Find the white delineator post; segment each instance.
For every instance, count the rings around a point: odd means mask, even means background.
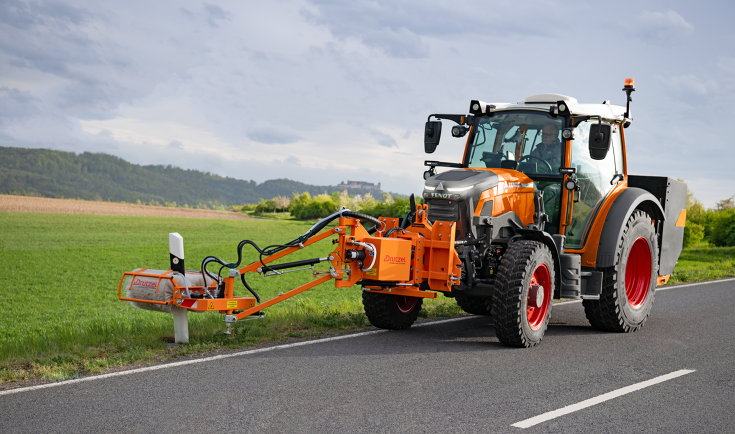
[[[184,254],[183,237],[177,233],[169,233],[170,261],[171,270],[181,273],[185,280]],[[188,309],[178,307],[174,306],[172,310],[173,314],[175,337],[175,343],[189,343],[188,322]]]

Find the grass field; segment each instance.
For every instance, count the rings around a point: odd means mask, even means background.
[[[681,254],[674,272],[668,284],[673,284],[685,282],[709,280],[735,276],[735,247],[715,247],[705,242],[703,242],[695,246],[685,249]]]
[[[189,313],[191,345],[169,349],[166,344],[173,341],[173,320],[169,314],[138,310],[118,299],[118,284],[123,272],[142,267],[168,269],[168,232],[178,232],[184,237],[187,268],[198,269],[202,258],[210,254],[235,262],[237,241],[248,238],[262,246],[289,241],[304,233],[313,223],[290,221],[236,221],[49,214],[0,213],[0,263],[5,271],[0,289],[0,382],[39,377],[58,379],[71,378],[126,363],[155,361],[161,358],[227,347],[241,347],[265,341],[277,341],[295,337],[317,336],[327,331],[360,329],[370,326],[363,312],[359,288],[334,289],[333,283],[327,283],[267,309],[265,319],[236,323],[231,338],[224,335],[223,316],[215,313]],[[264,301],[310,280],[311,273],[304,271],[266,278],[255,275],[248,281]],[[436,300],[426,300],[424,316],[445,316],[461,314],[453,300],[441,296]],[[333,246],[328,240],[289,256],[289,260],[326,256]],[[258,259],[253,249],[245,249],[244,264]],[[248,295],[239,284],[235,295]]]
[[[169,348],[168,343],[173,342],[173,321],[171,315],[134,309],[126,302],[118,301],[117,289],[122,272],[141,267],[168,269],[168,232],[178,232],[184,237],[187,268],[198,269],[202,258],[212,253],[228,261],[236,261],[235,246],[239,240],[250,239],[262,246],[289,241],[306,231],[312,224],[296,221],[206,220],[139,217],[48,214],[0,213],[0,261],[4,273],[0,290],[0,382],[37,378],[64,379],[104,371],[111,367],[131,363],[151,363],[164,358],[218,349],[242,347],[263,342],[316,336],[336,331],[359,330],[370,326],[363,312],[359,288],[335,289],[332,283],[324,284],[266,310],[266,319],[238,322],[231,337],[224,335],[223,316],[215,313],[189,314],[191,345]],[[735,275],[735,247],[716,248],[701,244],[683,252],[670,283],[705,280]],[[308,271],[267,278],[254,275],[248,280],[264,301],[312,279]],[[437,300],[425,300],[423,316],[438,317],[462,314],[454,301],[440,295]],[[327,240],[291,255],[289,260],[326,256],[333,246]],[[244,264],[258,259],[253,249],[245,249]],[[239,284],[235,295],[248,295]]]

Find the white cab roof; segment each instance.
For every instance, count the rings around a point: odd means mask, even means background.
[[[535,109],[548,111],[550,105],[554,105],[560,101],[564,101],[572,114],[579,115],[597,115],[606,119],[622,121],[624,120],[625,107],[609,104],[609,102],[597,104],[580,104],[577,99],[566,95],[556,94],[540,94],[527,97],[524,102],[510,103],[487,103],[495,106],[495,111],[504,110]]]

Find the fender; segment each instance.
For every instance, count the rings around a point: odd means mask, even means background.
[[[521,239],[537,241],[547,246],[551,252],[554,263],[555,273],[555,290],[551,297],[555,298],[560,298],[562,281],[561,280],[561,268],[560,255],[558,248],[551,235],[543,231],[537,229],[519,228],[511,225],[516,235],[509,240],[509,244],[515,240]]]
[[[618,243],[622,236],[627,221],[632,213],[637,209],[647,212],[651,218],[663,221],[665,220],[665,214],[663,209],[657,198],[645,190],[634,187],[629,187],[623,191],[617,196],[605,218],[597,253],[596,267],[611,267],[615,265],[615,254]]]

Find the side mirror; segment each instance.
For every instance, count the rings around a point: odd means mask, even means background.
[[[426,153],[433,153],[438,145],[440,140],[441,133],[442,123],[441,121],[427,121],[425,128],[425,135],[424,140]]]
[[[610,148],[612,136],[612,128],[611,124],[601,123],[590,125],[589,138],[589,149],[590,157],[595,160],[604,160]]]

